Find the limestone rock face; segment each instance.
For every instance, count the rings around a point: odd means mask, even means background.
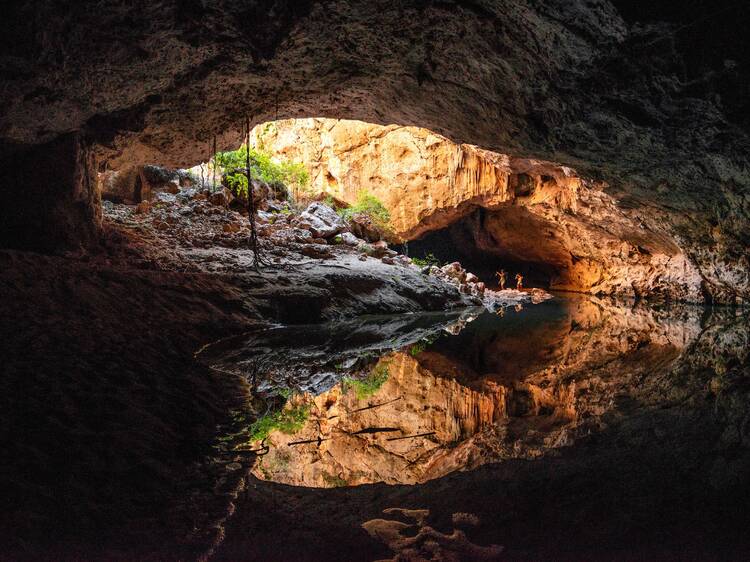
[[[620,202],[606,191],[607,184],[586,179],[570,167],[546,161],[514,157],[458,143],[419,127],[383,126],[355,121],[324,119],[302,119],[276,122],[253,129],[252,143],[282,158],[305,162],[309,169],[313,194],[325,193],[352,204],[363,190],[373,194],[390,209],[392,226],[399,238],[410,241],[432,230],[446,228],[461,220],[461,226],[452,230],[457,247],[475,248],[508,260],[546,264],[556,271],[551,283],[554,288],[604,294],[663,297],[695,302],[710,298],[725,300],[748,298],[750,287],[742,258],[727,272],[715,266],[719,252],[685,241],[675,218],[661,209],[623,208]],[[701,252],[705,259],[697,259],[696,252]]]

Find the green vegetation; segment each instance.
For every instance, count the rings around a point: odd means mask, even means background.
[[[438,339],[438,335],[432,335],[422,339],[410,347],[409,353],[412,357],[416,357],[424,351]]]
[[[432,253],[428,253],[422,258],[411,258],[411,261],[416,265],[420,267],[435,266],[439,267],[441,265],[439,260]]]
[[[355,215],[362,214],[368,216],[375,226],[386,231],[390,229],[390,213],[382,202],[377,197],[364,190],[358,193],[357,200],[355,204],[345,209],[341,209],[337,211],[343,219],[348,219]]]
[[[273,187],[283,185],[297,191],[305,189],[309,181],[309,175],[303,164],[284,160],[278,163],[273,160],[270,154],[250,147],[249,152],[251,177],[265,182]],[[238,150],[216,153],[213,164],[223,170],[228,187],[239,196],[247,197],[248,190],[247,179],[245,172],[248,149],[247,145],[242,145]]]
[[[288,409],[285,407],[278,411],[266,415],[253,422],[249,430],[249,441],[256,441],[264,439],[274,430],[278,430],[284,433],[291,434],[301,430],[309,416],[310,412],[310,406],[306,404],[301,404]]]
[[[354,389],[357,399],[361,400],[369,397],[376,393],[380,388],[389,378],[389,371],[390,361],[382,361],[375,365],[365,378],[361,379],[356,379],[345,376],[342,382],[342,386],[345,392],[350,389]]]
[[[322,474],[323,479],[329,487],[343,487],[347,486],[347,481],[341,477],[337,475],[332,475],[326,472]]]

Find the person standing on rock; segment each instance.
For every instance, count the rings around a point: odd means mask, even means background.
[[[516,288],[517,290],[521,290],[523,286],[523,276],[519,273],[515,276],[516,284]]]
[[[498,279],[500,290],[504,290],[506,281],[506,273],[504,269],[499,270],[501,271],[496,272],[496,277],[497,275]]]

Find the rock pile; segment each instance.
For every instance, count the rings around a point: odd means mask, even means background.
[[[485,294],[486,288],[484,283],[474,274],[465,270],[459,262],[453,262],[441,267],[433,266],[429,268],[429,273],[447,281],[457,287],[461,293],[483,299]]]

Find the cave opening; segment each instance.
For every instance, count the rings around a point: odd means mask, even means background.
[[[523,288],[578,289],[574,282],[575,259],[563,227],[553,218],[533,209],[539,202],[560,201],[574,193],[577,179],[552,163],[518,160],[465,145],[457,145],[424,128],[377,125],[358,121],[305,118],[265,122],[255,126],[234,151],[216,153],[192,168],[174,170],[155,165],[133,165],[99,174],[99,184],[105,203],[104,215],[112,219],[112,203],[136,205],[135,214],[147,214],[157,228],[182,230],[186,237],[200,236],[201,230],[212,236],[243,235],[247,229],[246,200],[235,198],[234,180],[244,180],[244,146],[250,147],[255,192],[262,219],[277,225],[280,212],[291,218],[290,227],[297,227],[296,218],[315,200],[331,207],[331,211],[345,216],[348,207],[355,215],[363,195],[387,217],[388,226],[378,231],[353,230],[360,242],[373,242],[385,235],[394,250],[409,257],[444,264],[459,262],[489,288],[499,288],[496,271],[506,271],[506,288],[516,288],[516,274],[523,276]],[[325,242],[315,228],[310,239],[334,245],[338,239],[330,235]],[[198,216],[211,215],[212,226]],[[170,212],[164,208],[177,204]]]
[[[534,287],[549,289],[560,286],[566,278],[569,265],[572,259],[570,252],[563,247],[560,234],[553,223],[534,217],[522,207],[509,206],[492,210],[478,208],[446,227],[432,231],[398,246],[398,250],[413,258],[429,261],[433,257],[441,264],[457,261],[466,269],[476,275],[490,288],[498,287],[497,271],[505,270],[507,274],[506,288],[516,287],[515,276],[519,272],[523,277],[523,287],[528,288]]]

